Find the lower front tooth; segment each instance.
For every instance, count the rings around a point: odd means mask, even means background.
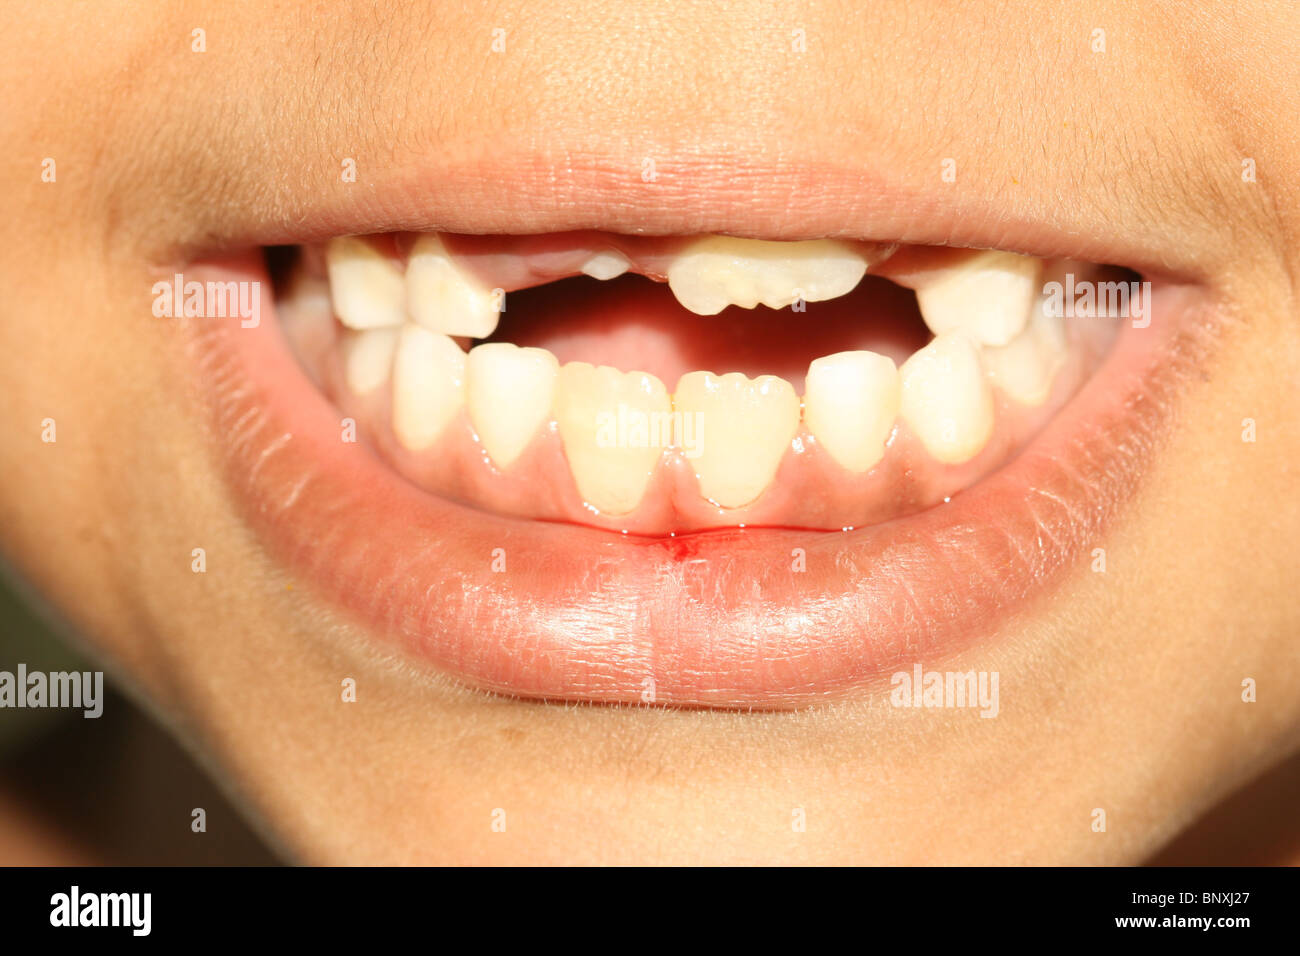
[[[509,343],[489,343],[470,350],[466,368],[466,388],[468,412],[473,426],[487,454],[498,468],[506,469],[518,459],[550,416],[559,364],[551,352],[537,348],[521,348]]]
[[[995,414],[991,390],[984,373],[977,345],[962,332],[942,334],[910,357],[900,370],[901,382],[900,414],[933,458],[948,465],[967,462],[982,450],[993,431]]]
[[[370,393],[389,380],[399,339],[400,330],[384,328],[349,333],[344,345],[345,379],[350,392],[359,396]]]
[[[392,423],[394,432],[400,443],[409,450],[418,451],[431,446],[464,403],[465,354],[450,337],[408,323],[402,328],[393,365],[393,392]]]
[[[783,457],[799,428],[799,399],[789,382],[771,375],[751,380],[739,372],[719,376],[703,371],[682,375],[673,398],[674,411],[688,417],[698,441],[698,454],[692,462],[702,496],[725,508],[738,508],[754,502],[772,482]]]
[[[868,471],[882,458],[898,412],[900,400],[899,373],[893,361],[886,356],[867,351],[849,351],[815,359],[808,369],[804,402],[804,421],[812,435],[838,463],[851,472],[860,473]]]
[[[564,365],[559,371],[555,396],[555,416],[565,453],[578,490],[585,502],[607,515],[622,515],[631,512],[639,504],[665,448],[673,443],[671,404],[666,388],[658,378],[643,372],[624,373],[615,368],[576,362]]]

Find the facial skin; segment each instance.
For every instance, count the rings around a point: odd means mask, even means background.
[[[0,265],[0,365],[9,405],[0,419],[0,544],[8,561],[64,614],[111,667],[201,752],[288,856],[308,862],[491,863],[1140,863],[1220,799],[1295,752],[1300,741],[1300,607],[1294,597],[1300,550],[1297,282],[1300,273],[1299,12],[1285,4],[1079,5],[813,4],[717,6],[680,2],[636,12],[612,3],[416,12],[401,4],[312,17],[299,5],[133,7],[12,10],[0,70],[9,103],[0,120],[5,184]],[[214,433],[184,333],[148,310],[154,273],[273,234],[283,243],[401,228],[426,215],[450,231],[497,233],[511,216],[509,176],[438,186],[453,157],[562,153],[571,142],[625,151],[630,182],[649,155],[681,182],[611,213],[625,232],[695,222],[697,232],[725,232],[749,196],[780,189],[795,197],[790,219],[769,229],[798,233],[799,199],[815,213],[818,164],[862,166],[864,227],[881,239],[938,242],[982,214],[1005,222],[1009,249],[1025,220],[1061,224],[1062,234],[1109,236],[1137,262],[1159,262],[1218,304],[1223,324],[1196,380],[1186,384],[1141,484],[1104,541],[1106,573],[1084,565],[951,667],[1000,672],[1001,713],[890,708],[886,689],[795,711],[763,713],[544,704],[485,695],[379,654],[329,602],[276,564],[247,523],[220,471]],[[952,209],[874,200],[873,183],[932,195],[943,157],[957,160]],[[721,163],[742,171],[711,199],[694,197],[689,184]],[[560,182],[537,227],[550,231],[581,187]],[[779,158],[791,177],[774,183],[743,172]],[[357,158],[359,182],[340,182],[340,158]],[[490,53],[494,27],[507,29],[506,52]],[[355,678],[357,702],[340,701],[341,680]],[[191,52],[193,29],[206,30],[206,53]],[[56,160],[57,181],[41,182],[44,158]],[[790,52],[794,29],[805,31],[807,52]],[[207,573],[190,570],[197,547],[206,551]],[[57,442],[42,442],[43,419],[56,422]],[[1245,679],[1257,682],[1257,702],[1242,702]]]

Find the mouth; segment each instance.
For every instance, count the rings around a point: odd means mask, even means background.
[[[787,240],[717,235],[647,235],[583,228],[525,235],[394,231],[317,239],[191,264],[185,281],[260,283],[262,322],[200,320],[192,324],[231,483],[265,546],[374,645],[479,689],[533,698],[727,707],[793,707],[863,689],[914,663],[951,657],[998,632],[1093,554],[1137,484],[1207,327],[1195,287],[1115,264],[1003,250],[836,238]]]

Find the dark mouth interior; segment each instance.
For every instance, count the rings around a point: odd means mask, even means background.
[[[492,340],[549,349],[562,364],[573,360],[648,372],[672,386],[682,374],[693,370],[738,371],[752,377],[764,374],[782,376],[801,392],[808,364],[818,357],[841,351],[864,349],[888,354],[900,364],[930,337],[919,315],[914,293],[886,280],[868,276],[852,293],[830,301],[802,303],[804,310],[730,307],[715,316],[699,316],[680,306],[667,285],[632,273],[606,282],[578,276],[508,294],[507,308]]]
[[[278,245],[263,247],[263,255],[268,275],[271,281],[276,299],[281,300],[286,295],[292,274],[303,254],[303,247],[295,245]]]

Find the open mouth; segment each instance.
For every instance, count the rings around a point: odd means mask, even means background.
[[[993,251],[946,250],[830,241],[772,242],[716,236],[648,239],[587,232],[523,237],[412,235],[335,239],[322,248],[304,248],[287,271],[277,309],[297,355],[314,382],[394,470],[428,492],[486,511],[646,535],[667,535],[729,527],[854,528],[908,515],[950,499],[1008,462],[1096,368],[1120,324],[1143,305],[1127,274],[1082,264]],[[1066,323],[1066,287],[1102,290],[1106,303],[1086,320]]]
[[[214,323],[199,337],[233,483],[272,551],[376,639],[475,687],[531,697],[717,706],[793,706],[859,688],[912,661],[950,656],[1000,627],[1099,544],[1107,523],[1132,491],[1189,354],[1190,287],[1152,281],[1122,267],[999,251],[840,240],[771,241],[717,236],[655,237],[586,230],[512,236],[396,232],[342,237],[194,267],[189,277],[274,284],[274,319],[249,328]]]

